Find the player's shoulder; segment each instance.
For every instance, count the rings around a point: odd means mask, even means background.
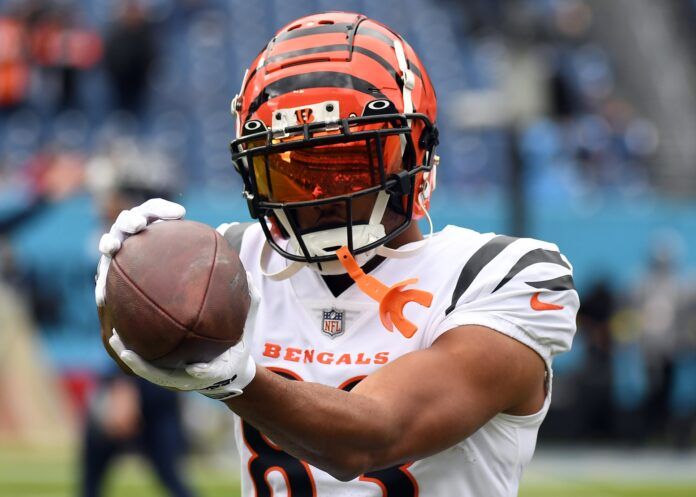
[[[473,230],[453,225],[449,225],[433,236],[433,256],[438,257],[445,255],[451,256],[446,259],[451,262],[464,262],[470,260],[474,263],[493,262],[499,263],[506,259],[512,258],[535,251],[527,257],[535,259],[547,257],[556,258],[556,254],[560,254],[560,249],[555,243],[533,238],[517,237],[490,232],[481,233]]]
[[[233,222],[231,223],[225,223],[218,226],[217,230],[225,239],[228,243],[238,254],[247,272],[254,274],[258,263],[254,264],[254,261],[258,261],[265,242],[265,237],[259,222]]]
[[[256,245],[260,245],[265,240],[260,224],[255,222],[232,222],[222,224],[217,227],[217,231],[221,234],[234,250],[241,254],[243,251],[247,251]]]
[[[457,298],[468,295],[473,298],[490,293],[503,294],[502,288],[515,290],[519,279],[526,286],[531,280],[542,281],[548,280],[570,288],[574,288],[572,281],[573,268],[570,262],[556,244],[542,240],[531,238],[516,237],[493,233],[482,233],[455,226],[448,226],[434,237],[431,257],[441,265],[445,265],[454,270],[456,276],[452,282],[455,286],[454,292]]]
[[[491,233],[482,234],[459,228],[449,228],[442,231],[447,235],[439,243],[444,245],[468,242],[460,257],[454,259],[455,249],[445,247],[453,255],[448,259],[454,273],[448,280],[448,288],[443,290],[446,301],[440,303],[443,311],[430,337],[429,344],[441,333],[459,326],[471,324],[489,327],[523,342],[537,352],[546,360],[570,347],[575,330],[575,322],[579,301],[573,278],[573,268],[556,244],[531,238],[521,238]]]

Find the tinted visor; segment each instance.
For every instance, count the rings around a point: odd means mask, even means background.
[[[401,171],[403,167],[401,139],[399,135],[390,135],[323,145],[303,146],[297,143],[298,139],[288,138],[274,140],[274,144],[280,144],[279,151],[255,153],[251,156],[254,179],[260,199],[271,202],[287,203],[320,200],[354,193],[374,187],[383,186],[389,175]],[[291,148],[283,150],[284,143]]]

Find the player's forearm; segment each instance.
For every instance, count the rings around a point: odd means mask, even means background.
[[[289,453],[342,479],[348,479],[372,468],[374,455],[383,453],[396,443],[399,437],[399,426],[395,416],[387,407],[375,399],[310,382],[291,382],[259,366],[256,378],[245,390],[244,395],[226,401],[227,406],[262,432]]]

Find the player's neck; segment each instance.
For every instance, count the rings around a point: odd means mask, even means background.
[[[354,282],[347,273],[339,275],[323,275],[322,277],[325,283],[334,296],[337,297],[346,290],[352,286]],[[409,243],[422,240],[423,236],[416,222],[412,222],[404,232],[399,235],[390,242],[386,244],[387,247],[395,249]],[[380,256],[375,256],[366,263],[362,268],[365,273],[368,273],[376,268],[386,259]]]
[[[407,229],[387,244],[385,245],[389,248],[395,249],[407,244],[421,240],[424,238],[422,233],[417,222],[412,220]]]

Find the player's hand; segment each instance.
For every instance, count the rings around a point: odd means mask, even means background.
[[[237,344],[209,363],[201,363],[193,364],[181,369],[168,369],[156,367],[145,360],[133,351],[126,349],[115,329],[109,341],[110,345],[124,363],[137,375],[157,385],[182,391],[197,391],[213,399],[224,400],[242,394],[243,390],[251,381],[255,375],[256,369],[255,363],[251,357],[244,338]]]
[[[113,255],[120,250],[122,244],[125,239],[143,230],[147,226],[156,221],[182,219],[186,212],[184,206],[159,198],[148,200],[142,204],[129,210],[122,211],[119,215],[109,231],[102,236],[99,243],[99,250],[102,255],[98,265],[95,292],[95,298],[97,306],[103,306],[105,301],[105,292],[107,272]]]
[[[197,391],[204,395],[217,400],[225,400],[242,394],[244,389],[254,378],[256,371],[256,365],[249,352],[248,344],[255,321],[259,303],[259,295],[252,283],[247,273],[251,298],[251,303],[247,317],[244,334],[238,343],[210,362],[206,363],[197,363],[178,369],[168,369],[156,367],[149,363],[133,351],[126,349],[115,329],[109,341],[110,346],[118,356],[134,373],[151,382],[163,387],[184,391]]]

